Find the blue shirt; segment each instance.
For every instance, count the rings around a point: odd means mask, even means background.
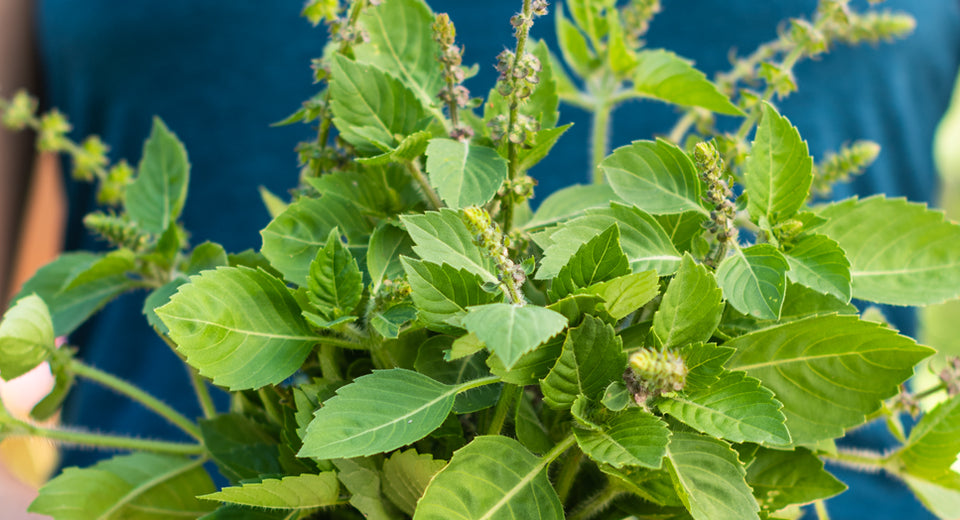
[[[194,244],[213,239],[234,252],[261,245],[257,232],[270,221],[255,189],[258,184],[282,194],[298,181],[294,144],[312,137],[307,126],[267,127],[292,112],[317,90],[308,66],[322,51],[325,33],[297,16],[303,0],[270,2],[171,0],[160,2],[38,0],[38,25],[46,103],[68,114],[77,137],[98,133],[111,147],[111,158],[137,161],[153,115],[160,115],[185,144],[192,164],[190,193],[182,218]],[[930,147],[935,126],[946,107],[960,58],[960,4],[952,0],[889,0],[884,7],[910,11],[918,20],[916,33],[908,40],[875,46],[840,47],[816,62],[802,62],[796,69],[799,91],[780,104],[781,111],[798,127],[816,158],[856,139],[874,139],[884,147],[877,164],[838,195],[882,193],[923,201],[934,199],[936,182]],[[693,60],[708,74],[727,69],[730,47],[747,54],[760,43],[775,38],[777,21],[813,12],[817,0],[752,1],[666,0],[647,37],[650,47],[665,47]],[[84,361],[136,383],[193,418],[200,415],[180,360],[153,334],[140,313],[145,293],[133,293],[108,306],[70,338]],[[485,95],[496,80],[495,57],[513,37],[508,17],[521,6],[519,0],[474,2],[444,0],[431,2],[435,12],[448,12],[457,25],[458,41],[466,46],[465,63],[480,63],[480,74],[466,84],[477,95]],[[183,438],[179,430],[122,397],[81,380],[64,405],[64,423],[96,430],[170,439]],[[931,518],[900,485],[882,476],[839,473],[854,489],[829,502],[834,518]],[[588,183],[589,115],[564,105],[560,121],[576,123],[549,157],[531,173],[539,179],[538,199],[570,183]],[[629,102],[613,115],[612,144],[617,146],[668,131],[676,119],[675,109],[663,103]],[[92,186],[69,182],[68,250],[101,248],[82,227],[81,217],[95,207]],[[66,449],[64,464],[87,466],[106,454]],[[552,18],[539,20],[532,33],[556,48]],[[905,334],[915,333],[912,314],[897,311],[892,317]],[[870,434],[859,442],[875,442],[879,434]],[[855,0],[852,6],[862,8],[867,2]]]

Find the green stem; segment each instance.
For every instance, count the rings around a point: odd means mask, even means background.
[[[880,453],[864,450],[841,450],[836,453],[830,454],[824,454],[820,456],[825,459],[851,469],[873,473],[878,472],[886,468],[890,461],[891,455],[886,456]]]
[[[426,196],[431,206],[435,210],[444,206],[441,200],[430,184],[425,174],[421,171],[419,166],[415,160],[409,160],[411,161],[406,161],[405,166],[410,175],[419,186]]]
[[[318,353],[318,360],[323,377],[332,381],[341,381],[343,377],[336,359],[336,346],[329,344],[321,344]]]
[[[594,184],[604,184],[604,178],[603,173],[598,167],[600,163],[606,156],[609,150],[609,139],[610,121],[612,109],[611,105],[604,103],[598,103],[595,108],[593,115],[591,133],[591,165]]]
[[[192,422],[173,408],[135,386],[117,377],[75,360],[71,360],[68,369],[77,375],[98,383],[136,401],[169,421],[197,440],[203,440],[199,428]]]
[[[761,111],[762,104],[758,103],[751,111],[747,118],[743,121],[736,134],[736,140],[741,141],[745,140],[750,131],[759,119]],[[788,54],[781,64],[781,68],[788,71],[792,69],[796,63],[803,55],[804,50],[801,46],[797,46]],[[761,98],[765,101],[769,101],[773,97],[775,90],[774,85],[768,85]]]
[[[490,376],[486,377],[470,381],[463,383],[458,387],[457,392],[461,393],[471,389],[502,381],[498,376]]]
[[[366,346],[357,342],[333,336],[318,336],[317,341],[323,345],[330,345],[342,348],[357,350],[368,350]]]
[[[824,500],[818,500],[814,502],[814,506],[817,516],[819,520],[828,520],[830,519]]]
[[[204,378],[199,373],[195,368],[188,364],[185,364],[189,372],[192,385],[205,418],[210,419],[216,416],[217,412]]]
[[[508,123],[505,135],[508,149],[508,185],[512,186],[519,175],[519,145],[511,141],[510,138],[517,123],[519,112],[520,101],[517,97],[516,91],[510,94],[510,103],[508,117]],[[515,78],[514,72],[524,56],[525,46],[530,27],[526,27],[517,34],[517,44],[515,48],[513,66],[509,72],[509,78]],[[503,232],[507,234],[511,230],[514,212],[514,195],[509,192],[503,201]],[[532,0],[523,0],[522,14],[525,19],[532,19]]]
[[[518,385],[506,383],[502,388],[501,393],[492,418],[486,433],[489,435],[499,435],[502,429],[510,410],[511,410],[515,401],[522,391],[522,387]]]
[[[206,448],[201,444],[182,443],[163,441],[147,440],[115,435],[98,434],[40,427],[21,421],[16,421],[17,426],[21,428],[26,435],[41,437],[66,444],[126,450],[144,451],[184,455],[200,455],[206,453]]]
[[[583,453],[580,449],[574,449],[565,459],[557,476],[555,486],[556,491],[560,499],[561,504],[565,504],[579,471]]]
[[[919,401],[939,392],[944,391],[948,389],[947,383],[942,382],[935,386],[915,394],[913,396],[914,399]]]
[[[542,464],[546,466],[551,463],[568,449],[575,444],[575,438],[572,433],[557,444],[546,454],[542,458]]]
[[[607,485],[599,492],[584,502],[580,504],[572,514],[568,516],[568,520],[587,520],[595,516],[600,512],[611,502],[625,492],[608,481]]]

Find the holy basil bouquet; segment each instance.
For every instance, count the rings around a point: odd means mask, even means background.
[[[949,517],[960,499],[960,475],[950,469],[960,448],[960,402],[956,366],[941,373],[942,385],[917,393],[949,395],[905,437],[899,418],[916,406],[902,385],[932,351],[879,322],[863,320],[850,300],[922,306],[960,295],[960,227],[920,204],[879,196],[810,206],[810,195],[864,169],[877,155],[877,145],[858,141],[815,165],[800,134],[770,101],[794,90],[792,66],[837,44],[896,38],[912,30],[912,20],[897,13],[852,11],[844,0],[823,0],[809,19],[791,20],[778,39],[762,46],[712,82],[673,52],[645,47],[641,36],[659,7],[658,1],[569,0],[554,13],[563,63],[527,33],[548,8],[543,0],[526,0],[512,22],[517,42],[498,58],[499,83],[482,102],[471,97],[453,24],[418,0],[355,1],[313,0],[304,11],[314,22],[327,18],[332,40],[315,69],[323,90],[287,121],[317,125],[318,139],[299,145],[303,175],[290,203],[264,192],[274,218],[262,231],[262,250],[230,254],[213,242],[189,247],[178,219],[186,199],[190,163],[180,141],[157,119],[138,168],[108,164],[100,140],[70,141],[66,119],[55,111],[38,117],[34,100],[24,93],[0,104],[7,126],[37,130],[40,148],[70,153],[77,177],[100,181],[102,200],[119,208],[87,216],[86,225],[116,247],[108,253],[67,252],[32,278],[0,324],[0,375],[9,380],[47,360],[57,386],[31,413],[37,419],[53,414],[76,376],[94,380],[133,398],[182,428],[196,443],[180,443],[44,428],[0,410],[0,435],[41,435],[61,442],[133,450],[86,469],[69,468],[46,485],[29,510],[62,518],[374,518],[378,519],[683,518],[706,519],[797,518],[800,505],[814,503],[825,519],[824,501],[846,487],[823,468],[823,459],[897,475],[936,514]],[[87,365],[55,344],[117,295],[146,288],[145,318],[188,364],[205,417],[195,422],[122,380]],[[560,100],[592,111],[596,184],[562,189],[531,212],[527,203],[535,183],[526,173],[548,153],[570,125],[558,126]],[[616,105],[633,98],[651,98],[679,105],[684,112],[668,140],[638,141],[609,153],[606,134]],[[848,429],[882,418],[904,445],[890,453],[848,452],[833,445]],[[230,412],[214,410],[205,381],[233,391]],[[743,118],[733,134],[714,130],[714,113]],[[210,459],[232,484],[217,491],[202,464]]]

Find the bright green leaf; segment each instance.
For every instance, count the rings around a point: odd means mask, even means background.
[[[556,301],[580,289],[621,276],[629,274],[630,270],[629,262],[620,245],[620,233],[619,228],[615,223],[581,246],[567,262],[553,281],[549,290],[548,295],[552,301]]]
[[[555,16],[556,24],[556,32],[560,50],[565,62],[581,77],[588,77],[596,64],[596,58],[594,54],[589,48],[586,40],[582,32],[568,19],[564,16],[562,7],[558,4]]]
[[[317,474],[303,474],[296,476],[287,476],[280,479],[268,479],[255,483],[245,483],[241,486],[227,487],[217,492],[199,496],[200,499],[274,509],[309,509],[328,506],[338,503],[339,497],[339,483],[335,472],[330,471]]]
[[[723,291],[723,295],[734,308],[741,312],[758,318],[774,320],[779,318],[786,289],[786,272],[789,268],[789,264],[780,252],[770,244],[759,244],[745,248],[734,247],[734,254],[721,261],[716,274],[717,282]]]
[[[560,138],[574,123],[569,123],[558,127],[550,128],[543,128],[535,133],[529,146],[521,148],[518,152],[519,163],[518,168],[519,171],[527,171],[535,166],[548,155],[554,146]],[[525,224],[526,228],[530,224]]]
[[[525,449],[519,442],[504,436],[479,436],[454,454],[448,465],[432,479],[418,505],[413,520],[525,520],[534,518],[542,520],[562,520],[564,516],[561,503],[546,474],[546,463]]]
[[[159,118],[154,118],[150,136],[144,145],[143,153],[135,180],[126,188],[124,206],[129,216],[145,231],[156,234],[163,233],[179,216],[186,200],[190,166],[184,146]]]
[[[400,257],[413,255],[413,241],[406,232],[397,226],[385,221],[371,235],[366,255],[366,269],[372,281],[371,293],[375,294],[385,278],[394,278],[403,274],[404,272]]]
[[[665,398],[657,403],[658,408],[697,430],[713,437],[721,438],[734,442],[749,442],[772,445],[785,445],[790,443],[790,435],[784,423],[785,419],[779,402],[775,400],[772,392],[761,385],[759,380],[737,371],[723,373],[719,379],[708,387]]]
[[[394,76],[413,92],[423,106],[428,107],[436,104],[439,91],[443,84],[442,68],[438,66],[436,59],[439,52],[438,46],[433,37],[434,16],[425,2],[418,0],[392,0],[365,8],[361,14],[359,22],[368,37],[362,44],[352,47],[357,61],[374,65]]]
[[[676,275],[669,285],[653,318],[653,330],[662,343],[664,349],[683,346],[687,344],[708,341],[719,323],[723,313],[722,293],[713,274],[703,266],[696,263],[690,255],[686,254]]]
[[[667,141],[659,139],[655,141],[635,141],[630,145],[618,148],[598,165],[616,194],[624,200],[651,214],[668,214],[695,211],[705,215],[709,214],[701,202],[702,182],[692,161],[680,148]]]
[[[819,215],[830,220],[816,230],[837,241],[850,262],[854,297],[875,302],[899,305],[927,305],[958,297],[960,291],[960,226],[945,219],[942,213],[902,199],[889,199],[882,196],[874,196],[861,200],[851,199],[826,206],[819,211]]]
[[[532,305],[519,306],[507,303],[493,303],[485,305],[471,307],[462,321],[464,327],[484,342],[489,350],[497,355],[508,370],[524,355],[565,329],[568,321],[563,315],[548,309]]]
[[[492,148],[446,138],[431,139],[426,150],[427,159],[426,168],[430,182],[448,206],[455,209],[471,206],[481,206],[490,201],[507,177],[507,162]]]
[[[357,458],[355,459],[339,459],[332,461],[338,471],[338,477],[343,485],[350,493],[350,504],[358,510],[367,520],[400,520],[404,517],[383,494],[381,487],[383,475],[372,458]]]
[[[960,397],[954,396],[923,416],[919,423],[912,429],[906,443],[898,452],[896,457],[908,474],[934,481],[950,471],[950,467],[957,459],[957,455],[960,451]]]
[[[544,250],[544,256],[535,278],[540,280],[553,278],[582,245],[615,223],[619,225],[621,236],[621,245],[629,260],[633,271],[655,270],[661,275],[673,274],[679,266],[681,257],[660,225],[652,216],[635,207],[614,203],[608,208],[587,210],[585,215],[569,221],[562,225],[534,234],[533,238]]]
[[[694,433],[684,432],[674,432],[667,450],[666,459],[669,463],[668,468],[682,502],[695,520],[759,520],[757,513],[759,508],[745,479],[745,471],[738,458],[737,454],[726,442]]]
[[[163,518],[196,517],[214,509],[217,505],[196,500],[195,495],[214,491],[213,483],[202,466],[204,460],[140,452],[129,455],[119,455],[84,469],[74,467],[68,468],[41,488],[38,496],[28,508],[29,512],[52,516],[59,520],[127,519],[140,520]]]
[[[446,461],[433,459],[430,453],[419,454],[413,448],[403,451],[397,451],[383,463],[383,479],[382,486],[383,494],[400,509],[409,515],[413,515],[417,503],[433,476],[446,465]]]
[[[685,389],[688,392],[697,392],[706,390],[712,385],[719,380],[720,376],[724,374],[723,365],[734,354],[735,350],[728,347],[711,344],[687,344],[679,350],[679,354],[688,370]]]
[[[450,336],[433,336],[420,346],[414,366],[418,372],[445,384],[456,385],[469,381],[489,376],[490,373],[485,363],[488,354],[484,352],[446,362],[444,355],[452,346],[455,340]],[[454,403],[453,412],[459,414],[470,413],[491,407],[497,403],[502,385],[492,384],[469,390],[458,395]]]
[[[933,482],[907,474],[900,476],[921,503],[941,519],[952,520],[960,508],[960,475],[956,472],[951,472],[944,477]]]
[[[627,357],[622,348],[622,342],[613,327],[596,318],[588,315],[579,326],[569,330],[563,345],[563,350],[556,364],[541,384],[545,402],[553,408],[569,408],[579,394],[591,399],[598,398],[610,383],[621,378],[626,365]]]
[[[16,378],[28,372],[49,358],[55,349],[55,339],[52,320],[48,308],[41,298],[33,294],[20,299],[4,314],[0,327],[0,377],[8,381]]]
[[[318,198],[304,197],[290,205],[285,212],[273,220],[260,232],[263,240],[262,253],[287,281],[299,285],[305,284],[308,276],[311,263],[326,243],[328,235],[335,227],[346,235],[352,251],[356,250],[359,254],[367,243],[369,234],[372,230],[369,223],[353,203],[346,199],[329,195]]]
[[[496,270],[491,259],[484,253],[474,241],[474,237],[467,228],[458,212],[443,208],[440,212],[430,212],[420,215],[405,215],[400,218],[415,244],[413,249],[423,260],[440,261],[456,269],[465,269],[481,277],[484,282],[499,283],[498,277],[493,274]]]
[[[328,197],[332,196],[350,202],[353,213],[357,216],[367,215],[385,218],[423,207],[422,195],[418,187],[404,167],[398,164],[367,165],[360,171],[340,171],[325,173],[318,177],[308,177],[304,180],[321,195]],[[344,221],[338,224],[342,231],[346,229]]]
[[[772,224],[776,224],[793,216],[803,205],[807,198],[813,178],[812,169],[813,165],[806,142],[802,140],[797,129],[768,103],[764,103],[762,119],[758,127],[751,151],[744,165],[745,188],[748,194],[748,210],[751,218],[755,223],[763,216]]]
[[[354,160],[360,164],[371,166],[387,165],[393,163],[403,163],[417,159],[420,156],[426,151],[428,142],[432,135],[429,131],[418,131],[403,138],[397,146],[382,154],[369,157],[358,158]]]
[[[302,319],[298,305],[283,282],[264,272],[242,267],[222,267],[190,278],[190,282],[181,286],[170,302],[155,311],[169,329],[171,338],[186,357],[188,363],[217,384],[234,390],[256,388],[271,384],[278,384],[298,370],[318,339]]]
[[[824,235],[809,235],[801,239],[784,253],[786,259],[791,267],[786,276],[792,281],[803,285],[822,293],[832,295],[844,302],[849,302],[852,293],[850,269],[850,264],[838,243]]]
[[[402,257],[401,259],[411,287],[411,296],[416,306],[420,317],[428,327],[444,332],[458,329],[450,323],[452,319],[458,319],[466,313],[468,307],[494,302],[500,298],[501,294],[484,291],[482,287],[483,279],[465,269],[457,269],[447,264],[438,265],[428,262]]]
[[[595,295],[602,299],[603,309],[616,320],[622,319],[650,301],[659,293],[659,279],[655,270],[627,274],[604,282],[597,283],[585,288],[582,292]]]
[[[362,275],[354,258],[341,241],[338,228],[334,228],[328,235],[325,246],[319,250],[316,257],[310,265],[307,283],[309,300],[324,316],[331,320],[352,314],[360,301],[363,291]]]
[[[318,410],[306,433],[298,456],[331,459],[365,456],[388,451],[419,440],[440,426],[451,410],[459,387],[442,384],[417,372],[401,369],[375,371],[356,379],[351,383],[337,390],[337,396],[325,402],[323,407]]]
[[[827,315],[818,316],[774,326],[744,335],[724,344],[738,350],[727,364],[727,368],[745,371],[775,393],[776,399],[782,403],[787,426],[795,445],[811,445],[821,440],[839,437],[847,429],[863,423],[866,416],[880,408],[882,400],[895,395],[900,384],[912,375],[914,364],[933,353],[931,349],[916,344],[912,339],[899,335],[893,330],[876,323],[861,321],[854,316]]]
[[[637,55],[637,65],[633,72],[634,87],[640,94],[678,105],[702,107],[717,113],[732,115],[744,115],[741,111],[726,98],[708,79],[687,60],[669,51],[661,49],[641,50]]]
[[[531,220],[525,224],[525,228],[530,229],[542,227],[577,217],[583,214],[585,210],[593,208],[607,208],[612,201],[622,202],[608,184],[592,185],[575,185],[566,187],[551,194],[541,203]]]
[[[659,469],[669,441],[670,433],[665,423],[648,412],[637,408],[629,408],[600,425],[602,429],[598,431],[578,428],[573,429],[579,445],[586,455],[598,463],[605,463],[617,468],[625,466],[642,466],[655,469]]]

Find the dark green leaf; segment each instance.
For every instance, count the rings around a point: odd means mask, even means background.
[[[152,291],[145,300],[142,312],[145,316],[149,325],[162,334],[169,335],[169,329],[157,315],[155,311],[158,308],[168,303],[170,299],[178,290],[181,285],[188,282],[187,278],[180,276],[158,288]]]
[[[307,280],[308,296],[311,303],[325,317],[332,320],[351,314],[360,302],[363,291],[362,275],[355,259],[341,241],[339,230],[335,227],[329,234],[325,244],[311,263]]]
[[[568,330],[562,352],[556,364],[541,384],[545,402],[555,408],[569,408],[579,394],[591,399],[598,398],[610,383],[621,378],[626,365],[626,355],[623,351],[621,341],[613,327],[596,318],[587,315],[580,326]]]
[[[150,136],[144,145],[143,153],[136,179],[126,188],[124,206],[129,216],[145,231],[156,234],[163,233],[179,216],[186,200],[190,166],[184,146],[159,118],[154,118]]]
[[[229,264],[229,260],[226,252],[222,245],[208,241],[202,243],[194,248],[186,265],[185,271],[187,275],[198,274],[204,270],[212,269]]]
[[[221,267],[214,271],[206,271],[190,278],[190,282],[181,286],[170,302],[155,311],[169,329],[171,338],[186,357],[188,363],[217,384],[235,390],[261,387],[270,384],[278,384],[298,370],[318,339],[300,316],[300,308],[283,282],[264,272],[242,267]]]
[[[396,164],[377,166],[366,165],[362,171],[342,171],[327,173],[319,177],[309,177],[304,180],[322,196],[334,196],[347,201],[357,208],[353,210],[360,215],[368,215],[384,218],[408,211],[422,206],[422,195],[404,167]],[[345,229],[341,222],[340,228]]]
[[[458,328],[450,323],[452,319],[458,319],[466,313],[467,307],[484,304],[496,301],[502,295],[487,292],[482,289],[483,280],[478,276],[465,269],[457,269],[447,264],[439,265],[403,257],[401,259],[411,287],[411,296],[417,307],[419,316],[428,327],[442,332],[454,331]]]
[[[371,293],[376,293],[385,278],[394,278],[404,274],[403,266],[400,259],[401,256],[413,256],[412,244],[412,240],[404,230],[390,223],[386,222],[377,227],[371,236],[366,256],[366,268],[372,282]]]
[[[273,475],[282,474],[283,470],[278,459],[279,455],[278,442],[275,436],[264,426],[245,416],[235,413],[219,415],[211,419],[204,419],[199,422],[204,443],[210,451],[211,456],[222,474],[234,483],[246,480],[259,480],[262,475]]]
[[[542,227],[553,224],[582,215],[585,210],[593,208],[608,208],[611,202],[622,202],[608,184],[592,185],[575,185],[564,188],[553,193],[542,202],[530,221],[524,226],[529,229]]]
[[[753,488],[754,494],[765,510],[777,511],[791,504],[804,504],[828,498],[843,492],[847,487],[829,473],[823,469],[823,462],[811,452],[802,448],[792,451],[781,451],[761,448],[747,468],[747,482]]]
[[[514,426],[517,440],[532,452],[542,454],[548,452],[554,445],[549,432],[540,419],[531,401],[530,395],[525,392],[519,396],[514,421]]]
[[[457,359],[453,361],[445,361],[444,356],[445,352],[451,348],[454,341],[451,336],[434,336],[421,345],[415,363],[415,367],[418,372],[445,384],[456,385],[491,375],[485,363],[487,356],[487,352],[480,352],[470,356]],[[458,394],[454,404],[453,411],[458,414],[469,413],[488,408],[496,404],[500,394],[501,384],[490,384]]]
[[[381,488],[382,474],[373,459],[369,458],[340,459],[332,461],[339,472],[338,477],[343,485],[351,493],[350,504],[360,511],[364,518],[371,520],[400,520],[403,516],[382,493]]]
[[[580,289],[630,273],[629,262],[620,245],[620,236],[619,227],[614,224],[581,246],[567,262],[553,281],[549,290],[548,295],[552,301],[556,301]]]
[[[503,361],[495,354],[488,356],[487,363],[492,373],[500,377],[504,382],[522,386],[537,384],[547,375],[556,362],[562,351],[565,334],[559,334],[534,350],[523,355],[509,368],[505,367]]]
[[[669,441],[670,433],[665,423],[648,412],[637,408],[629,408],[600,425],[601,430],[593,430],[574,428],[577,441],[584,453],[598,463],[605,463],[617,468],[625,466],[642,466],[655,469],[659,469]]]

